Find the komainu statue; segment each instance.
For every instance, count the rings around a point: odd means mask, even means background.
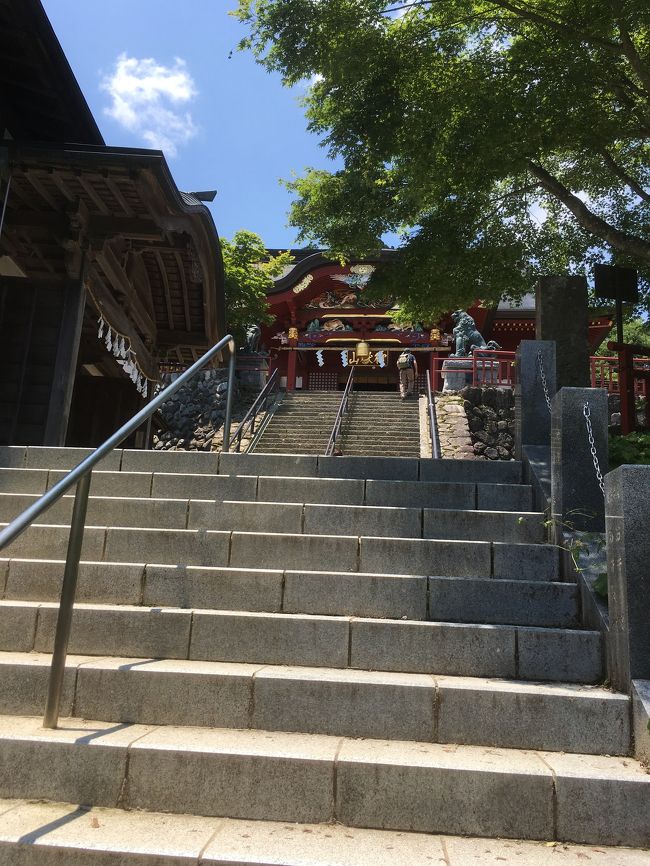
[[[260,326],[256,324],[251,324],[246,330],[246,347],[247,351],[253,354],[257,353],[259,351],[259,347],[261,334],[261,330]]]
[[[470,357],[475,349],[497,350],[501,348],[499,344],[494,341],[486,342],[476,327],[474,320],[469,314],[462,310],[457,310],[452,315],[452,319],[454,323],[453,334],[455,341],[455,353],[452,357]]]

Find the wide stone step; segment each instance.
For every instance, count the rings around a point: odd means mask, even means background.
[[[186,505],[187,527],[230,530],[302,533],[317,535],[347,535],[409,538],[460,539],[470,541],[496,541],[522,543],[542,543],[546,537],[544,514],[470,510],[452,510],[394,507],[289,503],[282,501],[261,502],[239,501],[210,502],[190,501],[189,505],[179,500],[179,522],[181,515],[180,505]],[[153,512],[151,519],[156,519],[158,512]]]
[[[7,800],[2,803],[0,834],[0,857],[6,855],[11,866],[52,866],[53,862],[74,866],[100,862],[104,866],[121,866],[137,862],[139,866],[209,866],[279,864],[286,866],[331,866],[335,857],[337,866],[394,866],[399,863],[420,866],[438,863],[448,866],[466,866],[470,863],[502,862],[541,866],[547,862],[549,850],[545,842],[459,837],[354,828],[335,824],[302,824],[201,817],[98,807],[80,807],[74,804]],[[599,845],[598,862],[602,866],[645,866],[647,855],[643,850]],[[582,866],[594,853],[592,847],[564,844],[561,849],[562,866]],[[50,828],[46,835],[39,832],[43,826]]]
[[[61,714],[102,720],[123,723],[197,726],[313,733],[328,735],[603,754],[625,755],[630,749],[629,698],[606,690],[583,686],[535,684],[471,678],[313,668],[196,661],[70,656],[66,666]],[[40,653],[0,653],[0,713],[8,715],[37,715],[43,712],[51,656]]]
[[[344,668],[447,675],[570,682],[593,683],[602,680],[601,636],[599,632],[504,625],[485,625],[291,614],[187,609],[136,606],[79,604],[75,608],[69,646],[70,653],[183,659]],[[57,604],[3,600],[0,604],[0,652],[52,652],[56,620]]]
[[[500,579],[557,580],[560,570],[559,549],[553,545],[501,542],[321,535],[188,529],[139,528],[88,526],[85,531],[81,556],[87,561],[159,563],[163,564],[255,568],[323,570],[391,574],[405,573],[459,577],[495,577]],[[69,528],[63,525],[35,525],[28,528],[3,553],[10,558],[35,559],[62,559],[66,556]]]
[[[650,841],[650,777],[637,762],[627,758],[381,740],[353,740],[332,736],[167,726],[160,727],[74,719],[64,720],[58,730],[43,730],[40,717],[3,717],[0,724],[0,757],[4,771],[0,778],[0,796],[15,799],[46,799],[138,810],[291,822],[337,823],[354,827],[535,839],[556,839],[597,844],[649,845]]]
[[[454,578],[332,572],[195,567],[81,562],[76,599],[83,603],[259,612],[371,617],[398,619],[576,628],[578,624],[578,585],[570,583],[496,580],[489,578]],[[13,559],[0,562],[0,572],[5,601],[59,602],[64,566],[62,561]]]
[[[517,461],[435,460],[427,458],[301,456],[292,454],[224,454],[201,452],[124,450],[114,452],[99,465],[101,470],[149,473],[153,472],[195,474],[307,476],[328,478],[337,477],[445,482],[521,484],[523,466]],[[69,470],[92,453],[92,449],[0,446],[0,466],[7,468],[23,468],[53,470]]]

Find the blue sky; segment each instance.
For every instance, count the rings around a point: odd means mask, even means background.
[[[237,4],[232,0],[41,0],[108,145],[163,148],[178,186],[186,190],[218,189],[218,196],[211,208],[219,234],[228,237],[242,227],[259,233],[268,247],[289,247],[295,243],[295,230],[285,227],[290,197],[278,181],[309,166],[324,167],[329,163],[316,138],[307,132],[303,111],[299,104],[300,90],[283,88],[279,76],[269,74],[254,62],[251,55],[234,50],[245,30],[227,12]]]

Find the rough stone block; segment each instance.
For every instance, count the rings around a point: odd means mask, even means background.
[[[158,606],[186,608],[280,612],[282,600],[282,571],[227,568],[211,568],[166,565],[147,565],[146,570],[143,604],[147,606]]]
[[[7,468],[18,468],[25,467],[26,463],[27,448],[23,446],[0,446],[0,467]]]
[[[518,631],[518,676],[524,679],[535,680],[552,680],[568,682],[593,683],[603,680],[603,669],[601,636],[599,632],[525,628],[521,627]]]
[[[434,680],[426,676],[348,671],[268,668],[255,675],[255,693],[252,727],[265,730],[297,731],[341,736],[430,741],[434,733]]]
[[[359,479],[276,478],[261,476],[258,482],[258,498],[262,501],[339,504],[348,505],[362,505],[364,501],[364,481]]]
[[[218,611],[195,611],[190,651],[190,659],[286,665],[299,665],[333,667],[346,667],[348,658],[349,621],[345,618],[256,613],[226,613]]]
[[[553,838],[553,780],[550,772],[535,755],[522,752],[464,747],[453,749],[435,743],[344,742],[338,760],[336,818],[344,824],[409,831],[539,839]]]
[[[490,546],[489,542],[432,540],[416,540],[393,538],[371,538],[361,537],[360,542],[360,571],[374,573],[393,573],[397,574],[467,576],[488,576],[490,572]]]
[[[505,511],[452,510],[424,509],[423,537],[427,538],[509,542],[538,543],[544,541],[545,531],[543,515],[536,513],[517,514]]]
[[[493,542],[493,578],[508,580],[547,581],[558,581],[560,572],[559,550],[555,545],[506,543]]]
[[[8,715],[40,715],[44,712],[50,671],[51,656],[34,653],[4,652],[0,659],[0,713]],[[67,656],[60,707],[61,716],[71,716],[72,712],[75,688],[76,667],[87,658]]]
[[[309,534],[385,536],[407,538],[421,538],[421,509],[362,506],[345,506],[309,504],[304,507],[304,532]]]
[[[17,601],[0,601],[0,651],[19,652],[30,652],[34,645],[38,612],[38,605],[34,603]]]
[[[81,562],[79,569],[79,575],[75,601],[99,604],[139,604],[143,574],[143,566],[126,563],[109,563]],[[56,601],[60,600],[64,568],[64,561],[32,560],[13,559],[10,563],[5,595],[6,599],[16,599],[36,601]]]
[[[3,494],[14,493],[24,493],[40,495],[45,492],[47,486],[48,474],[47,470],[43,470],[15,468],[7,468],[5,469],[0,469],[0,490]]]
[[[423,577],[393,576],[353,573],[341,573],[286,571],[285,576],[283,611],[287,613],[306,613],[328,615],[343,615],[367,617],[398,618],[405,617],[410,620],[425,620],[427,615],[427,579]]]
[[[322,478],[348,478],[394,480],[418,480],[419,459],[415,458],[385,457],[373,456],[353,456],[331,457],[320,456],[318,460],[318,475]]]
[[[603,496],[595,472],[583,409],[589,403],[595,448],[602,474],[606,474],[608,470],[608,398],[606,390],[599,388],[562,388],[552,400],[551,482],[551,514],[555,523],[555,530],[559,539],[563,527],[584,531],[604,531],[605,524]]]
[[[243,500],[250,501],[256,498],[257,476],[239,476],[200,474],[166,473],[160,472],[153,474],[152,496],[163,498],[185,498],[195,500]]]
[[[151,496],[152,472],[126,472],[94,470],[92,475],[90,492],[91,496],[147,497]],[[50,470],[48,480],[48,488],[50,488],[65,476],[65,472],[61,470]],[[180,498],[177,494],[176,498]]]
[[[578,626],[578,592],[576,584],[523,581],[512,581],[488,579],[431,577],[429,581],[429,618],[438,621],[545,626],[569,628]]]
[[[257,666],[166,660],[139,660],[131,662],[118,658],[94,661],[84,665],[79,669],[76,704],[76,715],[86,718],[145,724],[249,728],[249,707],[252,696],[252,676]]]
[[[219,462],[219,453],[205,452],[132,450],[124,449],[121,463],[121,470],[132,472],[217,474]]]
[[[442,482],[520,484],[522,477],[522,464],[518,461],[487,461],[446,459],[434,460],[421,459],[419,481]]]
[[[75,606],[69,645],[69,652],[96,655],[112,655],[151,658],[187,658],[192,612],[157,608],[152,609],[131,607],[100,607],[79,604]],[[46,604],[40,607],[35,649],[41,652],[52,652],[58,606]]]
[[[542,757],[554,772],[557,795],[557,839],[603,845],[618,845],[650,847],[650,776],[640,764],[624,758],[567,754],[544,753]]]
[[[516,359],[518,374],[515,389],[515,432],[516,456],[521,460],[523,447],[529,445],[549,446],[551,433],[551,415],[547,404],[543,385],[542,372],[546,380],[546,388],[549,398],[553,397],[557,391],[556,380],[556,345],[554,340],[522,340],[518,346]]]
[[[532,486],[524,484],[494,484],[482,483],[476,485],[477,495],[476,507],[480,509],[489,510],[523,512],[529,512],[533,510]]]
[[[108,527],[104,558],[110,561],[137,562],[202,566],[227,566],[230,533],[224,532],[201,530],[133,529]]]
[[[230,531],[235,530],[262,533],[300,533],[302,529],[302,518],[303,508],[302,504],[282,502],[243,502],[233,501],[211,502],[191,501],[190,506],[188,528],[207,528]]]
[[[443,678],[438,681],[438,742],[520,749],[539,749],[587,754],[628,754],[630,741],[629,704],[625,696],[583,686],[556,686],[467,678]]]
[[[358,619],[351,622],[351,647],[350,666],[359,669],[459,675],[514,677],[516,673],[515,662],[515,629],[504,626],[466,625],[448,623],[388,621]]]
[[[186,729],[164,727],[145,737],[132,747],[130,755],[127,806],[132,809],[156,809],[165,811],[295,822],[330,822],[333,818],[333,768],[338,741],[332,738],[268,732]]]
[[[275,534],[232,532],[230,565],[234,567],[249,568],[279,568],[296,570],[322,567],[345,571],[356,571],[358,566],[357,560],[358,542],[357,537]]]
[[[29,446],[26,450],[25,467],[34,469],[71,470],[93,453],[94,449],[90,448],[80,448],[40,446]],[[116,449],[108,455],[97,464],[97,470],[118,471],[120,467],[122,452]]]
[[[16,798],[44,799],[109,806],[115,806],[122,791],[128,746],[149,730],[141,726],[116,726],[110,722],[87,722],[77,718],[64,722],[55,730],[43,729],[40,717],[5,717],[0,728],[0,796]]]
[[[219,473],[230,475],[284,476],[289,477],[316,477],[318,457],[314,456],[283,454],[244,454],[229,453],[220,455]]]
[[[609,605],[610,619],[610,653],[612,660],[611,678],[614,686],[628,692],[633,679],[650,680],[650,576],[648,564],[650,560],[650,535],[648,531],[650,516],[650,467],[623,465],[605,477]]]
[[[634,751],[636,759],[650,766],[650,681],[644,680],[634,680],[632,684],[632,693],[631,697],[632,703],[633,733]]]
[[[53,525],[31,525],[7,547],[2,552],[7,556],[28,559],[55,559],[66,560],[69,535],[69,527]],[[101,561],[106,530],[102,528],[87,527],[85,530],[81,558],[87,561]]]
[[[475,508],[475,485],[470,483],[446,483],[407,481],[396,481],[374,480],[369,479],[366,483],[366,494],[365,505],[419,508],[440,508],[471,509]]]

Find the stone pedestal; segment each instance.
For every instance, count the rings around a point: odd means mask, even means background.
[[[521,341],[517,350],[516,360],[517,380],[515,388],[515,428],[516,458],[522,460],[522,447],[527,446],[541,446],[550,447],[551,427],[551,413],[547,404],[542,379],[542,369],[546,378],[547,391],[551,400],[556,394],[556,362],[554,341]],[[541,353],[541,368],[538,354]]]
[[[572,277],[548,276],[540,279],[536,288],[536,340],[556,341],[556,359],[557,387],[588,387],[590,383],[588,328],[587,284],[584,277]]]
[[[585,401],[589,404],[595,447],[601,471],[604,476],[608,469],[608,425],[607,392],[602,389],[574,388],[562,388],[552,400],[551,430],[551,512],[557,534],[568,525],[574,530],[603,532],[605,527],[604,500],[596,476],[583,412]]]
[[[450,358],[443,361],[442,374],[444,380],[443,393],[462,390],[466,386],[472,384],[473,362],[471,358]]]
[[[613,688],[629,693],[632,679],[650,680],[650,466],[623,465],[612,472],[605,478],[608,576],[608,597],[610,621],[610,677]]]

